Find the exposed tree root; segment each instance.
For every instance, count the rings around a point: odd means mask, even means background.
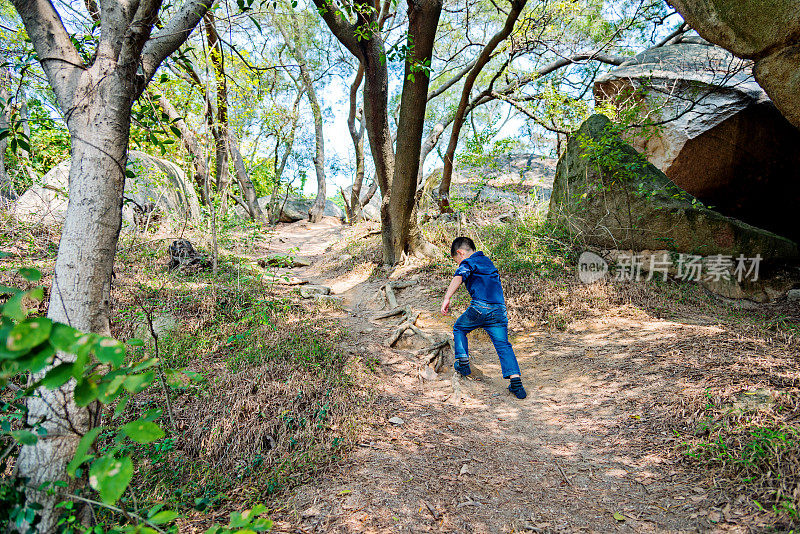
[[[406,331],[410,330],[430,345],[413,353],[417,356],[424,356],[420,362],[421,368],[420,375],[424,376],[422,369],[429,365],[434,373],[438,373],[444,363],[445,357],[444,350],[448,347],[452,348],[452,340],[445,336],[428,334],[415,325],[421,312],[414,312],[409,304],[399,306],[395,290],[412,286],[416,284],[415,280],[408,281],[390,281],[383,285],[380,290],[391,309],[376,316],[376,320],[397,316],[401,316],[401,321],[384,342],[385,346],[392,347]]]

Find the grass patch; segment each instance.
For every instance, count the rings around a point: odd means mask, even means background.
[[[797,488],[800,483],[800,437],[796,428],[782,424],[768,425],[738,426],[723,422],[715,423],[711,419],[701,431],[708,432],[707,436],[682,443],[683,454],[687,461],[731,482],[740,491],[748,494],[757,508],[770,511],[793,524],[797,523],[800,504]]]
[[[567,234],[544,219],[532,215],[515,222],[485,226],[480,232],[480,238],[498,268],[506,272],[529,274],[546,278],[552,278],[574,273],[579,253]]]

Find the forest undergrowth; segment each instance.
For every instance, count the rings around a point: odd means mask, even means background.
[[[137,445],[133,453],[142,465],[121,504],[134,510],[161,503],[184,514],[182,527],[204,526],[234,510],[262,501],[279,510],[285,491],[312,480],[318,472],[348,456],[372,402],[373,362],[341,349],[341,341],[351,334],[329,306],[300,298],[294,290],[265,282],[267,270],[232,252],[246,240],[246,248],[265,246],[271,237],[233,224],[219,236],[223,249],[216,278],[208,269],[166,270],[166,248],[175,231],[204,244],[200,230],[162,227],[155,234],[124,237],[120,242],[113,287],[113,335],[123,340],[137,336],[147,343],[137,351],[157,352],[167,369],[164,377],[169,404],[160,386],[133,397],[127,417],[134,418],[156,407],[164,412],[161,421],[168,436],[150,445]],[[461,224],[432,220],[423,227],[428,239],[444,251],[455,233],[470,234],[498,265],[504,284],[512,331],[566,332],[581,318],[604,316],[659,319],[713,328],[714,336],[691,336],[674,346],[642,348],[692,378],[680,396],[662,399],[640,423],[671,432],[674,460],[700,472],[733,503],[743,499],[772,518],[775,525],[795,525],[800,507],[800,384],[797,377],[800,321],[796,310],[781,302],[746,310],[720,301],[697,285],[671,282],[581,284],[574,275],[580,247],[531,214],[511,223]],[[59,233],[7,220],[0,245],[10,256],[3,259],[0,284],[23,284],[14,273],[21,267],[35,267],[43,272],[42,284],[49,287]],[[380,277],[380,235],[368,235],[340,245],[346,256],[328,267],[344,271],[372,266],[372,277]],[[434,289],[446,285],[454,267],[444,257],[418,264],[418,275]],[[158,337],[157,346],[150,333],[150,319]]]
[[[129,510],[147,509],[158,504],[181,513],[180,528],[205,527],[235,511],[261,503],[280,507],[279,495],[298,484],[307,482],[320,470],[347,455],[372,397],[360,375],[367,371],[363,362],[344,353],[337,345],[347,333],[340,322],[330,317],[330,304],[310,305],[289,289],[270,282],[269,271],[230,253],[221,253],[216,277],[209,266],[168,271],[166,247],[179,233],[197,243],[202,241],[198,229],[162,227],[156,234],[123,236],[119,246],[112,289],[112,335],[121,340],[140,338],[146,343],[132,351],[129,358],[158,355],[164,366],[163,381],[132,398],[119,424],[154,410],[162,414],[158,422],[168,432],[164,438],[146,445],[133,444],[131,452],[139,467],[120,505]],[[44,274],[40,283],[50,290],[59,232],[6,220],[8,227],[2,234],[0,246],[11,255],[3,260],[0,284],[25,285],[14,272],[21,267],[36,267]],[[226,232],[219,241],[224,245],[235,245]],[[253,229],[234,227],[240,235]],[[47,313],[43,303],[38,313]]]

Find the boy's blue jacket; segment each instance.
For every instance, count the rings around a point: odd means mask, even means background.
[[[476,251],[472,255],[461,262],[455,272],[455,276],[461,276],[465,285],[473,300],[493,304],[505,304],[498,271],[492,261],[480,251]]]

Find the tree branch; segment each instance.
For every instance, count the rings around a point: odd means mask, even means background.
[[[135,68],[138,64],[142,49],[149,38],[151,34],[152,30],[158,19],[158,14],[163,0],[141,0],[132,21],[124,34],[124,38],[119,56],[119,65],[133,67],[135,73]]]
[[[438,191],[439,205],[442,212],[451,211],[449,204],[449,190],[453,168],[453,161],[458,142],[460,131],[466,116],[466,110],[470,100],[470,95],[475,81],[482,70],[492,57],[495,48],[511,34],[520,15],[526,4],[526,0],[512,0],[510,10],[503,26],[490,40],[481,51],[474,65],[468,74],[463,86],[459,105],[454,119],[447,150],[445,156],[442,180]]]
[[[60,17],[50,0],[13,0],[12,3],[21,17],[27,33],[33,44],[43,69],[63,111],[71,108],[73,92],[77,86],[77,79],[86,68],[81,57],[73,45]]]
[[[429,92],[426,99],[429,101],[440,95],[456,83],[468,73],[478,61],[478,56],[466,65],[457,73],[437,89]]]
[[[213,3],[214,0],[187,0],[176,15],[156,34],[151,37],[144,46],[142,54],[142,67],[144,74],[144,86],[151,79],[160,64],[183,44]]]
[[[363,52],[359,44],[355,34],[355,30],[356,26],[346,19],[342,11],[336,4],[329,0],[313,0],[318,12],[335,37],[357,58],[363,62]]]

